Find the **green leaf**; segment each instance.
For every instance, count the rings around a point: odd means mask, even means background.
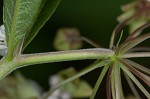
[[[72,94],[71,92],[73,98],[76,98],[74,99],[78,98],[82,98],[89,97],[90,96],[92,92],[92,88],[91,87],[86,81],[82,80],[81,80],[79,84],[78,83],[78,87],[77,85],[75,91],[74,89]]]
[[[40,8],[41,2],[43,0],[4,0],[4,23],[5,27],[6,37],[8,48],[8,56],[11,57],[12,57],[14,50],[20,43],[21,45],[21,40],[22,42],[25,35],[30,29],[34,23]]]
[[[58,5],[61,0],[43,0],[41,7],[41,10],[36,21],[35,22],[33,27],[30,31],[30,33],[26,36],[24,45],[23,46],[24,49],[32,40],[37,34],[39,31],[43,26],[49,19],[51,17]]]
[[[36,98],[35,99],[39,97],[40,97],[40,93],[39,90],[36,89],[32,84],[31,82],[30,84],[30,81],[22,76],[20,73],[16,73],[16,77],[17,83],[16,89],[19,97],[21,98],[19,99],[30,99],[34,98],[32,99]]]

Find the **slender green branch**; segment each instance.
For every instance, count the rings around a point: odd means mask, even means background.
[[[97,43],[93,41],[88,38],[84,37],[81,37],[81,39],[87,43],[88,43],[97,48],[102,48],[102,46]]]
[[[118,75],[119,69],[120,67],[119,66],[115,66],[115,71],[114,69],[115,73],[114,76],[115,74],[115,90],[116,94],[115,92],[116,96],[116,99],[120,99],[120,93],[119,80],[119,76],[121,75]]]
[[[150,52],[136,52],[132,53],[127,53],[122,56],[122,58],[130,58],[143,57],[150,57]]]
[[[116,51],[117,54],[123,54],[127,52],[133,48],[137,45],[148,39],[150,39],[150,33],[145,33],[147,34],[144,34],[140,36],[138,36],[129,40],[123,42]]]
[[[77,78],[78,78],[93,70],[99,67],[101,67],[107,64],[109,64],[109,62],[107,61],[100,61],[96,62],[89,66],[83,70],[81,71],[77,74],[71,77],[66,80],[65,80],[59,84],[49,92],[43,97],[43,99],[47,99],[47,97],[51,95],[55,90],[68,83],[76,79]]]
[[[89,49],[73,50],[66,51],[50,52],[44,53],[32,54],[28,54],[22,55],[19,57],[18,58],[19,61],[21,66],[24,65],[38,64],[43,63],[57,62],[64,61],[78,60],[91,59],[107,59],[114,55],[114,52],[111,50],[106,49],[102,48],[92,48],[94,49]]]
[[[143,87],[143,86],[135,77],[126,67],[121,65],[122,70],[126,73],[137,86],[143,93],[143,95],[144,93],[146,97],[149,98],[150,96],[149,92]]]
[[[133,61],[126,59],[124,59],[125,62],[134,67],[146,74],[150,75],[150,69],[145,67],[146,66],[143,66]]]
[[[114,66],[112,71],[111,78],[111,87],[112,95],[112,99],[116,99],[115,88],[115,73]]]
[[[109,65],[106,65],[103,69],[95,85],[91,96],[90,95],[90,99],[94,99],[94,98],[99,87],[107,71],[109,67]]]
[[[145,52],[143,51],[148,52],[150,51],[150,47],[135,47],[136,48],[132,48],[131,50],[128,51],[130,52],[134,52],[141,51]]]
[[[111,99],[111,84],[110,86],[111,75],[114,67],[114,63],[113,62],[110,66],[107,76],[106,87],[106,91],[107,99]]]
[[[115,39],[116,36],[126,23],[134,18],[138,17],[140,14],[141,13],[137,12],[122,22],[118,24],[114,30],[113,29],[112,35],[110,40],[110,44],[109,48],[112,49],[113,45],[114,45]]]
[[[146,85],[150,86],[150,80],[149,82],[150,78],[150,77],[149,77],[146,75],[137,70],[131,66],[123,60],[120,60],[121,63],[125,66],[138,77],[144,82],[146,83],[144,84],[148,84]]]
[[[125,99],[125,95],[124,94],[122,85],[121,76],[122,76],[121,73],[120,68],[121,70],[120,65],[122,65],[118,63],[119,73],[118,71],[119,79],[119,83],[120,93],[121,99]]]
[[[127,77],[127,73],[126,75],[124,71],[123,73],[131,89],[133,93],[136,97],[137,99],[141,99],[141,98],[135,87],[133,83],[129,77],[128,75]]]
[[[142,31],[146,28],[150,27],[150,22],[149,22],[145,24],[144,24],[136,29],[128,36],[126,40],[129,40],[139,35],[141,32]],[[140,33],[139,34],[139,32],[140,32]]]

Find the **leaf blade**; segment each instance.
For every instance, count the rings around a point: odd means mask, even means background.
[[[61,0],[46,0],[48,1],[43,1],[41,7],[42,10],[40,11],[39,15],[36,20],[34,25],[29,34],[26,36],[24,46],[23,44],[23,49],[28,45],[37,34],[39,31],[50,18],[56,9],[59,4]]]
[[[16,48],[17,50],[17,46],[22,42],[25,35],[32,26],[37,16],[41,3],[42,0],[4,0],[4,23],[6,31],[6,36],[8,48],[8,57],[13,57],[13,53]]]

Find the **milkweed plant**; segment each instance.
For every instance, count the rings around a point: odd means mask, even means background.
[[[13,78],[16,83],[14,84],[18,88],[10,89],[20,92],[20,98],[15,96],[12,98],[8,97],[5,99],[32,99],[28,97],[33,93],[34,98],[49,99],[70,99],[75,97],[79,98],[84,97],[90,97],[90,99],[94,99],[98,89],[99,89],[105,75],[107,77],[106,82],[106,99],[128,99],[125,97],[121,78],[123,74],[124,75],[133,93],[134,99],[143,99],[140,95],[136,88],[137,86],[144,95],[148,98],[146,99],[150,99],[150,90],[148,90],[150,86],[150,69],[137,63],[129,59],[134,58],[150,57],[150,46],[140,46],[138,45],[144,41],[148,41],[150,37],[150,33],[145,33],[144,30],[150,27],[150,0],[136,0],[128,4],[121,7],[123,12],[117,19],[119,23],[115,28],[112,33],[110,41],[109,48],[104,48],[92,40],[80,35],[78,28],[69,28],[65,27],[58,30],[54,42],[54,47],[61,51],[40,53],[28,54],[23,54],[24,50],[37,34],[38,32],[48,20],[51,16],[59,4],[61,0],[3,0],[4,7],[3,8],[3,21],[4,25],[1,25],[0,30],[0,55],[4,57],[0,60],[0,78],[3,79],[0,84],[0,88],[8,88],[3,86],[3,84],[7,87]],[[46,92],[42,95],[35,91],[32,85],[36,86],[36,84],[29,85],[28,80],[23,77],[20,73],[16,73],[16,78],[12,77],[6,77],[7,75],[18,68],[19,68],[35,64],[39,64],[57,62],[66,61],[81,60],[85,59],[95,59],[96,61],[92,64],[88,66],[84,69],[78,72],[71,67],[65,70],[61,71],[55,75],[51,77],[49,82],[52,87],[48,92]],[[102,69],[95,85],[93,89],[86,81],[85,81],[78,78],[98,68],[102,68]],[[83,41],[94,46],[96,48],[81,49]],[[123,30],[123,27],[128,24],[129,30],[126,34]],[[127,38],[123,38],[123,35],[128,35]],[[78,88],[74,87],[77,83]],[[27,93],[26,95],[21,95]],[[21,93],[22,91],[25,93]]]

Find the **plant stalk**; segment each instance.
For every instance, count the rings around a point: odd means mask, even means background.
[[[150,57],[150,52],[136,52],[132,53],[127,53],[122,56],[122,58],[131,58],[144,57]]]
[[[30,54],[26,54],[20,55],[14,58],[10,61],[7,61],[7,59],[3,58],[3,60],[1,60],[0,65],[0,79],[4,78],[7,75],[12,71],[16,69],[17,68],[23,67],[26,66],[35,64],[50,63],[54,62],[69,61],[76,60],[93,59],[98,59],[107,60],[114,55],[114,52],[112,50],[101,48],[94,48],[92,49],[88,49],[74,50],[66,51],[50,52],[44,53]]]
[[[77,60],[92,59],[107,59],[114,55],[114,52],[112,50],[101,48],[92,48],[94,49],[89,49],[73,50],[66,51],[50,52],[45,53],[29,54],[25,54],[18,57],[20,59],[18,59],[20,62],[21,67],[23,65],[30,65],[34,64],[49,63],[55,62],[68,61]]]

